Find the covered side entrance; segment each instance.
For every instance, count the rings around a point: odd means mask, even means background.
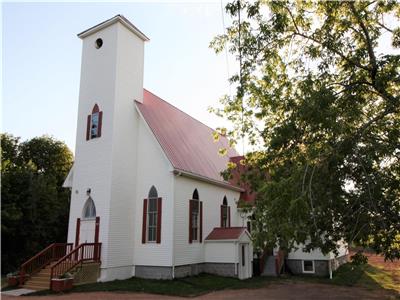
[[[246,279],[252,277],[252,266],[253,252],[250,234],[245,227],[229,227],[225,228],[214,228],[210,234],[205,238],[205,272],[218,275],[236,277],[240,279]]]

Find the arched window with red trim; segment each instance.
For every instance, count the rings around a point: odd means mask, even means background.
[[[189,200],[189,243],[192,243],[194,241],[202,243],[202,234],[203,214],[202,203],[199,198],[199,194],[197,189],[195,189],[192,196],[192,199]]]
[[[161,243],[161,234],[162,212],[162,198],[158,197],[158,193],[156,187],[152,186],[149,191],[148,198],[144,199],[143,204],[143,214],[142,237],[142,243],[149,243],[153,242],[157,243]]]
[[[90,115],[87,116],[87,123],[86,140],[91,140],[89,139],[97,138],[101,136],[102,128],[102,120],[103,112],[99,110],[99,108],[97,104],[95,104]]]
[[[228,202],[226,196],[224,196],[223,201],[223,203],[220,208],[220,212],[221,216],[220,219],[221,227],[224,228],[230,227],[230,206],[228,206]]]

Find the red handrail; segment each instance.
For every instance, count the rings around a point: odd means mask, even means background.
[[[51,262],[57,260],[61,257],[65,256],[69,252],[71,251],[73,246],[72,243],[53,243],[22,264],[20,268],[19,281],[21,285],[24,283],[26,274],[32,275],[33,274]]]
[[[85,261],[89,261],[100,262],[101,252],[101,243],[85,243],[80,245],[63,257],[58,260],[51,268],[51,274],[50,279],[59,277],[65,273],[69,271],[79,264]],[[50,281],[50,289],[51,287],[51,279]]]

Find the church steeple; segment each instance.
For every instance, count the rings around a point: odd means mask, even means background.
[[[73,242],[77,235],[87,234],[91,236],[96,224],[77,226],[77,219],[82,217],[83,206],[87,198],[86,191],[90,189],[90,196],[96,208],[96,218],[100,218],[99,240],[102,244],[102,269],[101,278],[112,278],[112,272],[105,269],[119,266],[119,260],[133,261],[133,245],[131,219],[134,214],[134,195],[136,195],[136,184],[138,124],[139,116],[135,108],[135,101],[143,102],[144,43],[149,39],[123,16],[118,15],[84,31],[77,36],[82,40],[82,56],[75,158],[73,175],[68,240]],[[76,234],[80,229],[82,234]]]

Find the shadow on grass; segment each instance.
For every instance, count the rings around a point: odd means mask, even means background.
[[[228,289],[257,288],[261,288],[271,282],[277,282],[277,278],[257,277],[245,280],[241,280],[234,278],[217,276],[206,274],[199,274],[201,275],[171,280],[159,280],[143,279],[134,277],[124,280],[117,280],[108,282],[79,285],[75,287],[67,293],[76,292],[134,292],[187,297],[193,297],[219,290]],[[58,294],[48,290],[44,291],[39,291],[25,296],[49,295]]]
[[[364,265],[354,265],[349,263],[344,265],[343,265],[338,269],[333,278],[332,283],[340,285],[351,286],[360,286],[371,290],[375,289],[381,289],[392,292],[397,295],[400,291],[400,287],[396,283],[393,278],[391,274],[381,269],[374,266],[368,264]]]

